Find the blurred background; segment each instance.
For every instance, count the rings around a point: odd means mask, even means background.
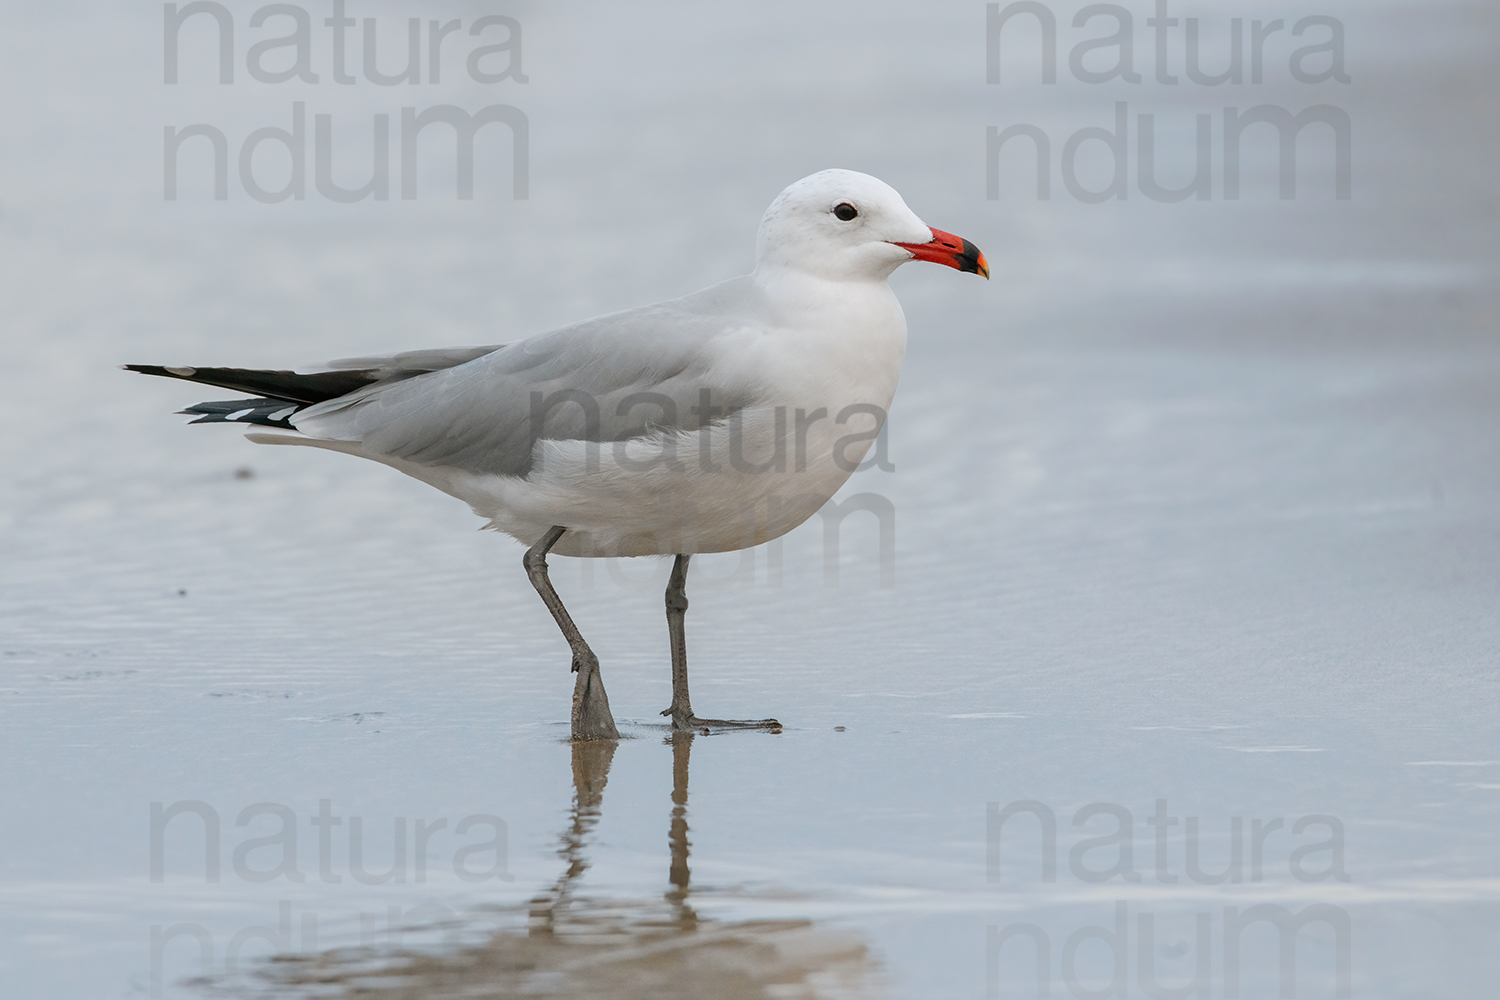
[[[1500,798],[1497,252],[1500,12],[1484,2],[1125,2],[1077,23],[1083,3],[524,3],[6,4],[0,40],[0,463],[0,971],[12,996],[1004,996],[1280,995],[1287,979],[1301,997],[1488,997],[1500,972],[1500,871],[1493,848]],[[783,720],[785,732],[670,740],[655,715],[670,697],[659,560],[555,560],[554,578],[596,651],[627,739],[610,751],[568,745],[568,652],[520,570],[521,546],[479,527],[462,504],[385,468],[307,449],[259,449],[228,428],[187,428],[172,411],[218,392],[118,371],[122,362],[286,368],[390,350],[504,342],[587,317],[683,294],[750,269],[760,213],[787,183],[832,165],[879,175],[929,224],[973,240],[991,261],[993,281],[918,265],[892,277],[911,326],[907,365],[888,427],[891,465],[856,474],[840,498],[875,497],[894,511],[894,549],[871,514],[813,520],[771,547],[694,561],[690,631],[699,711]],[[504,124],[477,133],[472,199],[459,199],[452,130],[425,129],[413,197],[403,197],[402,109],[500,104],[525,115],[524,157]],[[387,116],[389,197],[336,202],[318,181],[318,116],[328,116],[330,179],[346,191],[369,183],[378,116]],[[1238,198],[1226,141],[1238,122],[1313,110],[1289,163],[1265,120],[1240,135]],[[216,198],[213,138],[184,138],[169,198],[163,131],[202,125],[224,135],[225,198]],[[217,14],[233,27],[232,82],[221,82]],[[301,157],[279,138],[246,143],[301,116]],[[178,17],[176,83],[167,77],[164,19]],[[349,19],[342,83],[332,50],[339,14]],[[282,45],[306,18],[307,65]],[[1055,82],[1044,82],[1052,20]]]

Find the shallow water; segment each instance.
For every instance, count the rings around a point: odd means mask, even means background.
[[[1042,978],[1055,996],[1279,995],[1285,975],[1301,997],[1488,997],[1500,972],[1500,873],[1492,851],[1500,798],[1497,469],[1495,14],[1476,4],[1172,5],[1201,22],[1217,68],[1227,19],[1333,15],[1346,25],[1349,84],[1291,81],[1284,39],[1259,86],[1154,84],[1144,4],[1134,10],[1141,85],[1062,82],[985,85],[984,5],[658,5],[651,19],[616,7],[561,3],[505,9],[524,25],[526,83],[466,84],[458,60],[421,87],[238,82],[216,85],[206,17],[174,87],[162,84],[160,13],[53,4],[14,11],[0,61],[7,88],[0,177],[0,285],[5,305],[0,498],[0,969],[7,997],[154,996],[1036,996]],[[694,560],[688,624],[696,707],[705,714],[781,718],[785,731],[670,739],[656,713],[670,698],[660,560],[554,560],[557,585],[596,650],[625,739],[615,749],[567,744],[567,650],[521,573],[519,545],[488,533],[455,501],[373,464],[299,449],[256,449],[231,430],[180,425],[194,388],[115,371],[122,361],[283,367],[388,349],[497,341],[683,292],[748,268],[759,211],[789,181],[829,164],[865,169],[893,183],[923,218],[984,248],[996,280],[910,266],[892,280],[911,321],[911,353],[889,427],[890,470],[861,471],[843,492],[895,518],[888,549],[872,512],[851,514],[834,555],[825,518],[755,551]],[[237,186],[216,203],[201,160],[173,202],[162,200],[161,126],[210,121],[233,136],[289,120],[292,100],[350,130],[346,187],[360,184],[368,115],[439,103],[514,102],[531,120],[531,193],[521,202],[481,170],[474,202],[455,201],[439,158],[418,199],[336,205],[316,195],[262,206]],[[1034,122],[1053,138],[1109,122],[1116,100],[1157,116],[1177,185],[1191,162],[1190,116],[1234,106],[1334,104],[1353,120],[1352,198],[1333,199],[1327,139],[1303,137],[1296,199],[1279,200],[1274,153],[1248,152],[1242,198],[1181,202],[1078,203],[1060,184],[1041,202],[1020,157],[1003,161],[1001,198],[985,198],[984,127]],[[350,11],[397,32],[409,8],[368,4]],[[233,5],[242,59],[254,6]],[[471,20],[493,11],[454,2],[436,16]],[[1288,947],[1274,920],[1310,920]],[[1075,6],[1055,8],[1066,48]]]

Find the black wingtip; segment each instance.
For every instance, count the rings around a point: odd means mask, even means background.
[[[303,404],[290,404],[283,400],[261,398],[213,401],[199,403],[176,412],[180,414],[197,417],[190,424],[222,422],[231,422],[274,427],[290,430],[296,430],[289,418],[300,409],[304,408]]]
[[[181,379],[196,382],[197,368],[182,366],[169,366],[125,364],[119,367],[123,370],[132,371],[144,374]]]
[[[124,365],[127,370],[150,375],[168,377],[256,394],[269,398],[307,405],[342,396],[378,380],[380,376],[375,369],[349,370],[304,374],[289,371],[207,367],[140,365]]]

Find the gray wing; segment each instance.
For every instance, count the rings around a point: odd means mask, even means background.
[[[506,345],[490,345],[486,346],[424,349],[404,352],[393,355],[342,359],[329,362],[325,367],[331,369],[348,369],[367,370],[379,381],[395,381],[434,371],[454,367],[499,350]]]
[[[702,303],[697,296],[598,318],[511,344],[458,365],[398,381],[379,383],[302,411],[292,422],[310,436],[363,442],[364,451],[427,465],[446,465],[478,473],[525,476],[530,470],[537,440],[618,441],[657,429],[690,431],[753,403],[762,395],[760,387],[714,366],[716,341],[751,324]]]

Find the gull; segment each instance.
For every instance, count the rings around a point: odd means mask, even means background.
[[[680,731],[744,728],[781,729],[778,720],[717,720],[695,716],[689,697],[685,629],[687,571],[691,555],[748,548],[787,533],[822,507],[854,471],[880,431],[897,386],[908,336],[904,314],[886,279],[910,259],[934,262],[989,278],[988,263],[973,243],[923,224],[893,188],[866,173],[830,168],[793,183],[774,199],[758,226],[755,270],[677,299],[609,314],[502,345],[428,350],[338,361],[313,372],[137,365],[125,369],[252,393],[254,398],[199,403],[180,412],[198,417],[193,423],[244,423],[276,429],[246,435],[253,443],[318,447],[379,461],[466,502],[486,523],[526,544],[523,566],[571,649],[575,681],[571,717],[572,739],[619,739],[596,658],[549,580],[547,557],[675,556],[665,596],[672,669],[671,727]]]

